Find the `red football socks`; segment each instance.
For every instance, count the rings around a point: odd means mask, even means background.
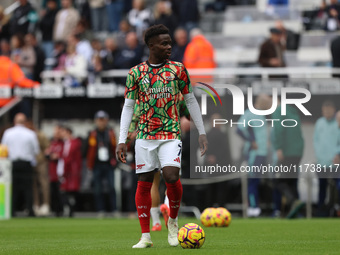
[[[169,201],[170,212],[170,216],[173,220],[174,219],[178,216],[178,212],[180,207],[181,198],[182,198],[183,189],[180,180],[178,180],[174,183],[166,183],[167,189],[167,194]]]
[[[150,193],[152,185],[152,182],[150,182],[138,181],[137,190],[136,189],[135,200],[137,210],[142,233],[149,233],[150,231],[150,218],[151,198],[151,193]]]

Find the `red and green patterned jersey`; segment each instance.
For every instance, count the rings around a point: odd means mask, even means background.
[[[138,99],[137,101],[136,99],[136,103],[134,108],[134,112],[130,126],[128,132],[131,133],[135,131],[136,131],[138,124],[140,116],[139,103]],[[187,117],[190,121],[190,114],[185,102],[185,100],[182,94],[180,92],[178,105],[180,116],[181,117]]]
[[[180,116],[179,103],[181,94],[187,94],[192,92],[189,75],[183,64],[178,62],[171,61],[167,61],[160,66],[156,67],[151,66],[148,62],[144,62],[130,69],[126,83],[125,98],[139,100],[139,109],[140,115],[137,130],[137,135],[136,139],[157,139],[161,140],[172,139],[180,139]]]

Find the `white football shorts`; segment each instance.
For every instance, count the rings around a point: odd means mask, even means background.
[[[136,172],[136,174],[144,173],[153,171],[158,168],[158,169],[162,169],[163,167],[170,166],[181,168],[182,143],[179,139],[163,140],[155,140],[141,139],[137,139],[135,145]]]

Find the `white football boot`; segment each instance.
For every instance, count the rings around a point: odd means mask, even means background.
[[[153,246],[153,244],[150,238],[146,238],[142,237],[138,243],[132,246],[132,248],[149,248]]]
[[[168,242],[170,245],[171,246],[177,246],[179,244],[178,239],[178,225],[177,218],[175,219],[171,219],[173,218],[169,217],[168,224]]]

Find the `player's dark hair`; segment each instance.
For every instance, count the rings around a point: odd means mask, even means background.
[[[152,37],[157,36],[163,34],[169,34],[169,29],[165,26],[162,24],[158,24],[160,25],[154,25],[150,27],[145,31],[144,40],[146,45],[148,45],[149,42]]]
[[[322,107],[331,107],[336,108],[334,102],[330,100],[327,100],[323,102]]]

